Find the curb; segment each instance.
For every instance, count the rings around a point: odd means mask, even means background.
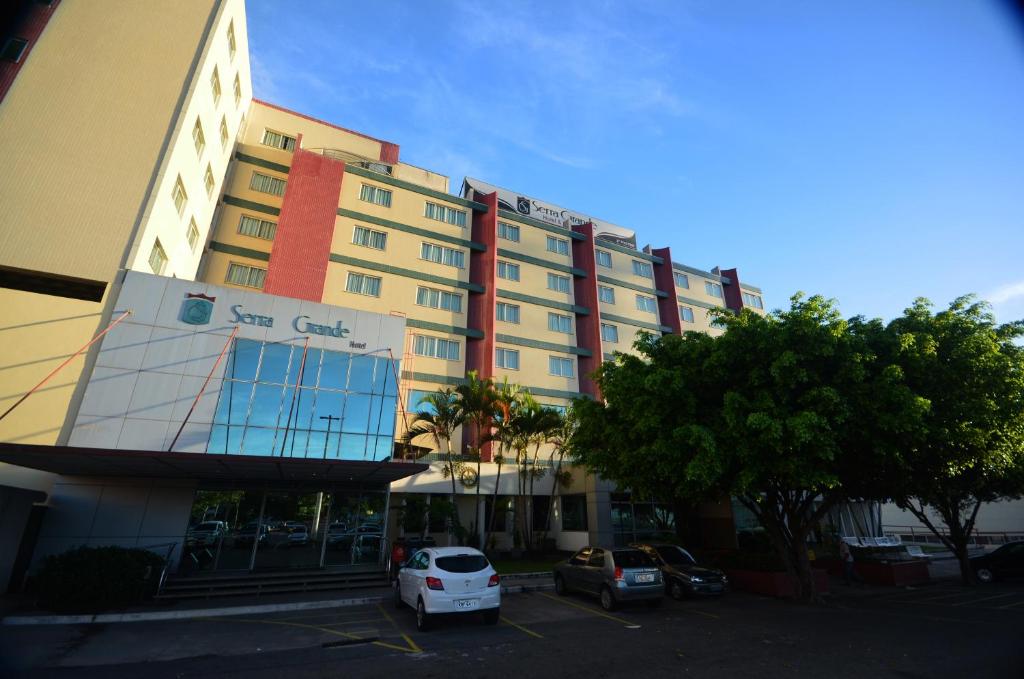
[[[370,596],[366,597],[314,601],[183,610],[112,614],[11,616],[0,619],[0,625],[66,625],[144,622],[202,618],[292,611],[315,610],[329,608],[379,604],[385,600],[385,596]]]
[[[546,583],[544,584],[514,585],[502,586],[502,594],[512,594],[541,591],[554,591],[554,583]]]
[[[502,579],[521,579],[546,578],[551,578],[553,574],[551,571],[543,571],[541,572],[509,573],[501,575]]]

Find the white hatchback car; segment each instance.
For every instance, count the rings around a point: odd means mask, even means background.
[[[482,612],[486,624],[497,624],[500,613],[500,578],[483,554],[478,550],[466,547],[432,547],[419,550],[400,569],[394,585],[394,601],[397,609],[406,604],[416,609],[417,617],[417,629],[424,632],[430,627],[432,616],[436,614]]]

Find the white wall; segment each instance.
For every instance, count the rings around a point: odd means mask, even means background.
[[[1019,533],[1024,532],[1024,500],[1016,500],[982,504],[976,520],[975,530],[981,532],[1010,532]],[[927,531],[926,527],[911,513],[900,509],[895,504],[887,503],[882,505],[882,523],[884,528],[888,530],[899,526],[913,526],[915,530]],[[930,518],[939,527],[943,526],[942,521],[935,513],[929,513]]]

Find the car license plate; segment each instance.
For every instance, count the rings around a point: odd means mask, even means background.
[[[473,608],[476,604],[476,600],[472,599],[465,599],[461,600],[456,600],[454,601],[456,608],[463,609],[468,609]]]
[[[636,574],[636,582],[654,582],[654,574]]]

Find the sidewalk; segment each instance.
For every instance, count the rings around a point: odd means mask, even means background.
[[[69,615],[57,614],[33,608],[29,599],[8,597],[0,598],[0,625],[64,625],[99,624],[161,621],[325,609],[376,604],[391,600],[392,592],[391,587],[377,587],[348,592],[319,592],[267,595],[258,597],[246,596],[188,600],[171,603],[157,603],[130,607],[122,610],[95,614]],[[502,576],[502,594],[554,590],[550,573],[522,573]]]

